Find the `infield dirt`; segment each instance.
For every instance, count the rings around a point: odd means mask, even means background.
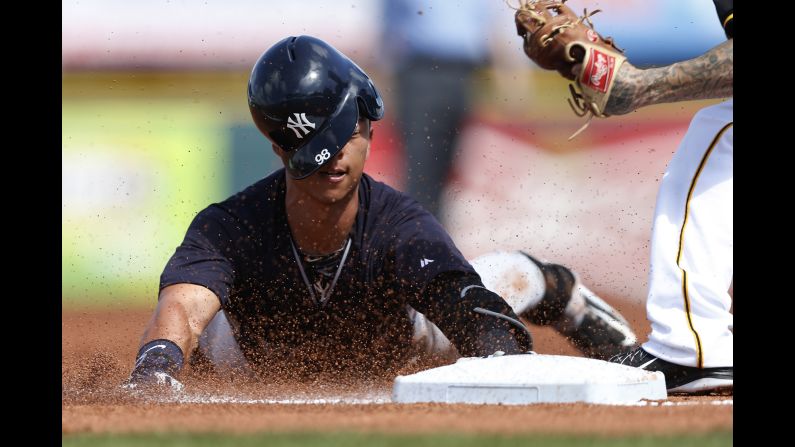
[[[205,383],[190,374],[183,378],[187,389],[196,397],[193,403],[163,403],[134,399],[119,392],[118,387],[129,374],[143,328],[151,311],[114,310],[110,311],[65,311],[62,320],[62,430],[63,434],[97,432],[227,432],[232,433],[270,431],[372,431],[392,433],[425,433],[448,432],[477,433],[556,433],[613,435],[636,434],[690,434],[733,429],[733,401],[731,396],[672,396],[665,402],[654,402],[641,406],[567,405],[492,406],[424,404],[420,405],[400,405],[388,403],[391,381],[377,378],[366,382],[352,383],[331,382],[254,384],[248,383]],[[536,351],[544,354],[579,355],[577,351],[551,329],[532,326]],[[638,305],[617,303],[642,340],[648,331],[644,308]],[[321,398],[320,403],[265,403],[284,401],[308,402]],[[342,402],[375,402],[371,403],[327,403],[336,400]]]

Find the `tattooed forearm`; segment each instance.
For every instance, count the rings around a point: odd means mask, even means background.
[[[647,105],[688,100],[729,97],[733,95],[733,39],[730,39],[699,57],[663,67],[646,69],[638,69],[626,62],[620,68],[606,107],[606,113],[613,115],[625,114]]]

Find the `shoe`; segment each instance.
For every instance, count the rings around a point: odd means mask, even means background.
[[[615,356],[609,359],[610,362],[636,367],[650,371],[661,371],[665,376],[667,392],[676,393],[696,393],[733,390],[733,367],[698,368],[675,364],[656,357],[643,350],[641,346],[629,351]]]
[[[579,285],[579,292],[585,299],[585,313],[579,325],[573,328],[566,326],[559,330],[582,352],[589,357],[598,359],[606,360],[635,346],[637,342],[637,337],[629,324],[621,314],[584,286]]]
[[[521,316],[538,325],[551,325],[585,355],[591,358],[605,360],[626,351],[636,345],[637,338],[627,320],[616,310],[580,283],[576,275],[569,269],[561,265],[539,261],[526,253],[519,252],[538,266],[545,278],[545,294],[536,306],[525,311]]]

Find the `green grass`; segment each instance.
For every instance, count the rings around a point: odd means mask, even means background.
[[[401,435],[346,433],[298,433],[241,435],[207,434],[87,435],[64,436],[62,446],[88,447],[103,446],[126,447],[161,446],[198,447],[202,446],[225,447],[267,446],[271,447],[336,446],[357,446],[380,447],[405,446],[416,447],[466,447],[470,446],[521,447],[535,446],[570,447],[588,446],[593,447],[689,447],[733,446],[732,432],[716,432],[705,434],[682,436],[641,436],[613,437],[537,435],[503,436],[479,435],[475,436],[438,434],[430,435]]]

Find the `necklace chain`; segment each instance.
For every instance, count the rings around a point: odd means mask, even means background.
[[[320,293],[320,298],[318,299],[305,271],[299,252],[291,236],[290,239],[292,250],[300,271],[302,278],[306,285],[312,299],[322,305],[326,303],[330,297],[336,284],[348,255],[352,241],[349,236],[343,247],[331,254],[318,257],[315,257],[315,261],[337,253],[344,248],[344,252],[340,261],[333,279],[330,285],[325,291]],[[308,259],[307,262],[315,262]],[[308,257],[312,255],[305,255]]]

